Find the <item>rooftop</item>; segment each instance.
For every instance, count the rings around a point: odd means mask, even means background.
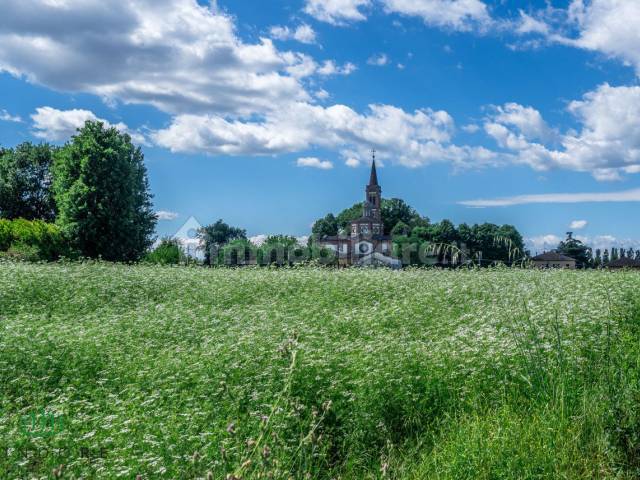
[[[609,262],[609,263],[605,265],[609,268],[640,268],[640,260],[637,260],[625,257],[626,258],[620,258]]]
[[[532,258],[533,261],[575,261],[575,259],[559,253],[557,252],[546,252]]]

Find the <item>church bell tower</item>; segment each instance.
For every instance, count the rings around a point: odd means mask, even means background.
[[[381,222],[381,188],[378,183],[375,158],[375,150],[372,150],[372,161],[369,184],[366,187],[366,192],[365,211],[367,208],[371,211],[365,213],[365,217],[371,217],[374,221]]]

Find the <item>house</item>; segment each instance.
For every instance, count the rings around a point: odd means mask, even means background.
[[[546,252],[536,256],[531,259],[534,267],[539,268],[557,268],[576,269],[576,260],[565,255],[555,252]]]
[[[621,258],[613,260],[606,264],[607,269],[640,269],[640,260],[633,259],[626,257],[625,258]]]
[[[393,268],[398,268],[402,267],[402,262],[392,256],[393,246],[391,236],[384,234],[384,226],[381,214],[381,188],[378,182],[374,152],[369,182],[365,189],[365,199],[362,216],[352,221],[350,227],[350,235],[324,236],[319,242],[322,247],[332,250],[336,255],[338,264],[342,266],[354,265],[365,266],[387,266]]]

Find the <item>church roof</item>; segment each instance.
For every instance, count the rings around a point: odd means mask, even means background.
[[[378,182],[377,175],[375,159],[375,157],[372,162],[370,177],[369,186],[378,186]]]

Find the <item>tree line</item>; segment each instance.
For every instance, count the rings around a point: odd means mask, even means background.
[[[568,232],[567,238],[559,243],[555,251],[575,259],[576,263],[579,268],[599,268],[604,267],[611,262],[623,258],[627,258],[640,261],[640,249],[634,249],[630,247],[626,249],[622,247],[614,247],[602,249],[598,248],[594,250],[590,247],[584,244],[581,240],[574,238],[572,232]]]
[[[511,264],[527,257],[522,236],[514,226],[488,223],[470,225],[463,223],[456,227],[451,221],[446,219],[439,222],[432,223],[428,217],[420,215],[414,208],[401,199],[392,198],[381,200],[381,215],[384,227],[384,234],[393,236],[394,254],[408,264],[422,264],[419,253],[427,248],[436,254],[439,261],[455,262],[456,252],[463,252],[467,259],[481,265],[489,265],[499,263]],[[312,235],[317,240],[330,236],[350,234],[350,223],[361,216],[363,203],[357,203],[336,215],[330,213],[315,222],[312,228]]]
[[[140,259],[151,246],[157,218],[153,210],[143,152],[131,142],[130,136],[100,122],[88,121],[67,143],[59,147],[44,143],[36,145],[26,141],[14,148],[0,148],[0,235],[0,244],[5,243],[6,252],[39,256],[46,260],[56,256],[99,258],[111,261],[135,261]],[[43,253],[43,244],[57,244],[58,251]]]

